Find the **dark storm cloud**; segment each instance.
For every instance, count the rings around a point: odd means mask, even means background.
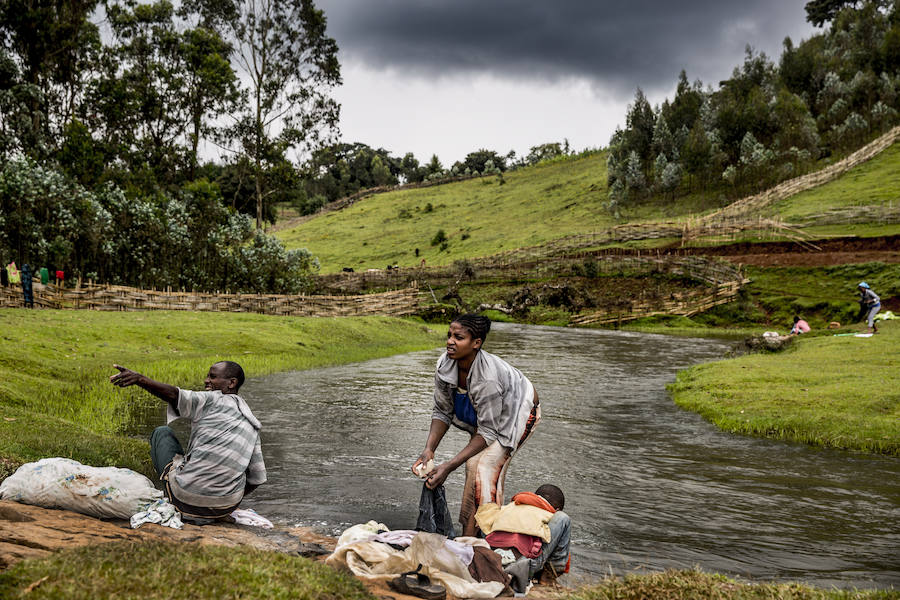
[[[672,88],[680,69],[685,68],[690,79],[725,78],[738,62],[747,43],[777,59],[784,36],[807,36],[811,28],[804,22],[803,0],[687,0],[683,1],[525,0],[318,0],[317,4],[327,12],[329,33],[336,39],[344,57],[376,69],[388,69],[428,77],[480,73],[509,78],[553,81],[569,77],[583,77],[617,95],[641,86],[648,90]]]

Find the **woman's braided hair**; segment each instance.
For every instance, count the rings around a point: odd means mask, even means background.
[[[489,318],[485,316],[470,313],[457,316],[452,322],[458,324],[465,329],[472,335],[473,339],[480,339],[484,342],[490,330],[491,322]]]

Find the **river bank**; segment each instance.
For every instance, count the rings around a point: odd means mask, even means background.
[[[222,555],[216,554],[205,554],[205,550],[195,556],[193,550],[185,552],[178,550],[156,550],[151,548],[146,550],[146,554],[141,554],[144,550],[139,549],[135,550],[137,558],[142,558],[149,564],[160,564],[159,561],[171,560],[173,555],[177,552],[180,557],[183,553],[189,563],[188,567],[191,569],[198,568],[201,572],[211,574],[209,576],[220,577],[230,585],[239,590],[241,585],[245,585],[249,582],[257,581],[261,578],[266,580],[273,579],[279,579],[283,576],[279,572],[269,571],[268,566],[270,563],[275,564],[276,561],[255,555],[248,559],[243,556],[243,551],[239,552],[240,556],[235,556],[235,562],[223,559]],[[184,339],[185,328],[191,326],[180,323],[181,329],[171,333],[166,330],[166,321],[155,321],[149,331],[144,331],[142,328],[144,321],[137,321],[141,326],[134,329],[130,323],[124,325],[120,323],[117,325],[126,333],[123,335],[129,339],[140,340],[142,334],[151,334],[151,340],[159,340],[165,336],[175,334],[179,339],[177,343],[183,345]],[[89,554],[79,554],[70,558],[64,558],[59,560],[67,561],[73,565],[95,564],[94,563],[102,564],[110,562],[110,556],[115,557],[115,551],[111,550],[100,551],[96,554],[90,554],[94,550],[84,550]],[[283,341],[280,336],[285,334],[282,331],[280,335],[270,336],[267,335],[263,341],[264,344],[271,344],[273,348],[283,348],[285,344],[291,345],[296,345],[296,338],[289,338]],[[682,571],[677,571],[665,576],[671,579],[671,583],[675,590],[684,589],[685,582],[693,578]],[[314,590],[321,589],[324,584],[301,581],[294,579],[290,579],[290,585],[294,588],[307,586]],[[539,343],[535,343],[533,350],[536,352],[549,351],[552,356],[555,352],[554,347],[548,346],[549,342],[549,338]],[[9,421],[5,419],[0,425],[12,428],[18,428],[19,433],[23,432],[23,425],[28,425],[29,421],[25,420],[19,421]],[[300,337],[304,344],[301,348],[316,345],[320,348],[326,345],[309,334],[305,337]],[[85,354],[101,354],[106,351],[106,347],[99,344],[95,347],[91,344],[91,340],[88,340],[84,347],[91,352],[85,352]],[[426,335],[435,337],[436,341],[425,343],[424,347],[433,348],[439,346],[439,341],[442,336],[443,331],[438,331]],[[417,328],[421,330],[423,326],[420,324],[405,322],[407,326],[400,326],[401,331],[407,335]],[[588,332],[579,332],[586,335],[585,342],[586,345],[585,350],[594,346],[593,340],[600,339],[594,333]],[[635,340],[634,334],[623,334],[624,337],[616,335],[617,339],[621,338],[621,342],[630,348]],[[48,573],[67,571],[61,564],[54,563],[44,567]],[[598,490],[609,486],[608,477],[604,477],[605,484],[598,483],[588,485],[585,481],[584,483],[593,490]],[[52,335],[49,339],[44,338],[42,342],[41,351],[45,351],[54,344],[54,338]],[[212,360],[220,358],[213,354],[204,356],[201,360],[205,363],[199,368],[205,369]],[[35,575],[25,586],[39,580],[48,575],[43,575],[37,576],[35,572],[29,571],[25,578]],[[60,360],[57,356],[57,362],[48,363],[55,369],[59,369],[65,367],[65,361]],[[73,445],[72,448],[75,449],[79,439],[77,430],[76,432],[70,432]],[[227,573],[230,568],[242,573],[241,578],[235,579]],[[343,345],[338,339],[330,339],[328,346],[339,348]],[[717,580],[715,577],[703,576],[704,585],[708,584],[713,585]],[[647,439],[659,439],[658,433],[649,437],[641,436],[645,441],[641,444],[642,449],[646,447]],[[104,434],[103,439],[107,440],[120,439],[128,439],[121,436]],[[57,331],[55,338],[61,341],[66,341],[65,332]],[[557,333],[554,331],[550,331],[546,328],[542,328],[540,333],[541,337]],[[73,345],[69,347],[64,346],[60,351],[65,351],[69,353],[81,346]],[[630,585],[636,589],[646,589],[646,584],[638,582]],[[26,338],[21,342],[20,349],[20,353],[24,353],[23,348],[28,348],[28,339]],[[76,573],[82,575],[74,566],[70,568],[73,572],[71,581],[75,581],[77,577]],[[104,448],[111,460],[115,458],[110,446]],[[663,340],[654,342],[654,346],[657,351],[660,351]],[[583,403],[581,402],[574,403],[582,408],[577,411],[577,415],[583,415]],[[744,586],[738,586],[732,591],[736,594],[745,590]],[[622,441],[625,445],[622,448],[626,449],[631,447],[631,442],[626,439]],[[182,585],[180,580],[175,581],[171,580],[163,580],[169,582],[170,585]],[[280,561],[283,559],[277,559],[279,565],[282,565],[285,571],[291,571],[290,566],[284,566]],[[239,331],[250,329],[254,335],[262,335],[243,325]],[[572,345],[567,341],[560,340],[560,349],[564,346]],[[545,371],[551,375],[557,371],[549,365],[546,365],[550,368]],[[365,345],[366,336],[359,336],[359,343]],[[329,376],[331,374],[326,372],[324,381],[334,381]],[[113,357],[90,356],[91,359],[110,358],[120,359]],[[538,382],[542,390],[548,383],[544,381]],[[513,340],[509,340],[513,343],[513,347],[517,347],[522,348],[522,344],[518,344]],[[327,339],[321,330],[317,334],[324,337],[317,338],[320,340]],[[172,350],[181,351],[182,347],[173,345]],[[116,337],[116,334],[108,334],[106,339],[112,339]],[[500,352],[505,355],[509,355],[511,348]],[[194,377],[193,373],[185,372],[186,377],[190,378]],[[633,434],[633,422],[629,417],[628,421],[632,424],[629,429]],[[4,415],[9,415],[6,411],[9,406],[3,405]],[[143,316],[145,318],[152,315],[143,314],[139,314],[132,318]],[[146,444],[142,447],[135,451],[145,452]],[[492,344],[500,341],[496,337],[492,337]],[[65,425],[71,425],[71,421],[60,421]],[[107,373],[103,371],[102,375],[104,384]],[[629,464],[631,460],[621,460],[625,465]],[[498,334],[492,334],[492,336],[498,335],[503,328],[498,326]],[[540,448],[540,440],[535,440],[535,444]],[[697,527],[698,523],[693,523],[689,526],[693,528]],[[141,577],[140,573],[135,571],[133,576]],[[644,400],[640,400],[640,405],[645,404]],[[812,597],[832,597],[830,596],[809,596]],[[646,472],[644,472],[642,478],[646,479]],[[10,438],[15,439],[16,435],[12,434]],[[69,585],[74,588],[76,584],[70,583]],[[728,584],[725,588],[729,589],[732,584]],[[532,336],[538,332],[533,332],[528,335]],[[663,589],[667,584],[668,583],[662,583]],[[20,591],[25,587],[15,588]],[[103,331],[94,333],[102,335]],[[32,376],[38,376],[38,373],[33,373]],[[308,385],[308,381],[304,381],[304,385]],[[127,440],[138,444],[140,444],[133,440]],[[777,597],[773,595],[761,597]],[[56,560],[51,558],[41,560]],[[313,594],[308,597],[318,597]],[[191,383],[192,379],[188,379],[188,383]],[[150,343],[146,341],[137,343]],[[629,493],[634,492],[633,487]],[[621,396],[619,391],[616,396]],[[102,577],[102,572],[97,575]],[[388,322],[394,322],[394,320],[388,320]],[[410,326],[413,329],[405,329]],[[597,361],[593,357],[591,361]],[[618,452],[621,457],[621,449]],[[679,353],[673,352],[674,356]],[[736,595],[733,597],[740,597],[742,596]],[[327,335],[327,328],[324,333]],[[102,592],[98,595],[105,595]],[[349,327],[353,324],[345,325]],[[696,465],[692,470],[696,470]],[[35,592],[40,588],[35,588]],[[539,357],[535,356],[536,361]],[[149,597],[153,598],[152,593]],[[386,331],[383,334],[388,335]],[[369,342],[373,341],[369,338]],[[159,352],[158,348],[155,352]],[[429,360],[430,364],[434,364]],[[165,338],[169,340],[172,338]]]
[[[229,358],[241,363],[248,377],[360,361],[439,346],[444,335],[417,321],[383,317],[341,318],[285,318],[243,313],[191,313],[170,311],[116,312],[4,309],[0,313],[0,480],[22,463],[45,457],[63,456],[96,466],[125,466],[149,476],[152,472],[147,441],[125,435],[143,410],[160,402],[141,390],[116,388],[108,384],[113,362],[136,369],[155,379],[183,387],[199,389],[210,363]]]
[[[176,596],[199,600],[248,597],[259,598],[299,598],[305,600],[372,600],[389,597],[401,600],[409,599],[379,583],[366,582],[322,564],[321,559],[302,557],[318,546],[332,551],[335,541],[298,528],[277,528],[271,532],[232,525],[185,526],[181,531],[150,524],[134,531],[124,523],[108,522],[65,511],[44,509],[8,502],[0,503],[0,598],[15,598],[75,600],[114,597],[154,600]],[[609,577],[572,589],[537,585],[527,596],[539,600],[643,600],[657,598],[719,598],[733,600],[782,600],[787,597],[801,600],[885,600],[898,597],[894,590],[825,590],[794,583],[743,582],[696,570]]]
[[[797,337],[788,349],[779,353],[758,353],[692,367],[679,373],[676,382],[668,387],[679,406],[696,412],[725,431],[809,444],[824,447],[900,456],[900,399],[896,393],[900,386],[900,357],[896,351],[900,328],[899,321],[885,321],[878,324],[879,333],[871,337],[856,337],[852,334],[835,335],[829,332]]]

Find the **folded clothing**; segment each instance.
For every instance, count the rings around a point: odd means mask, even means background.
[[[526,534],[502,531],[494,531],[486,536],[486,540],[492,548],[497,548],[516,549],[520,554],[529,558],[535,558],[540,555],[543,543],[541,539],[535,536]]]

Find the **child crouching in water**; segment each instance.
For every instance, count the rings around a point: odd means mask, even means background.
[[[486,535],[486,540],[492,548],[505,550],[511,553],[505,563],[504,569],[516,579],[528,581],[546,571],[553,579],[569,571],[571,520],[563,510],[565,503],[564,495],[560,488],[551,484],[543,484],[534,492],[523,492],[514,496],[511,503],[501,507],[493,502],[480,506],[475,516],[479,527]]]

